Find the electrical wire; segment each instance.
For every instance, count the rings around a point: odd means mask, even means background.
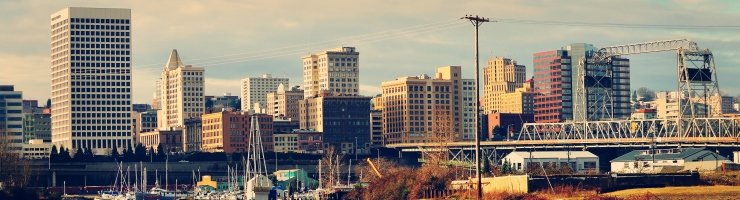
[[[406,27],[395,29],[391,29],[378,32],[364,34],[304,44],[299,44],[258,51],[249,51],[217,56],[192,59],[188,59],[192,65],[207,66],[209,67],[214,66],[237,63],[281,57],[297,55],[331,47],[344,42],[352,43],[354,45],[367,44],[382,41],[408,37],[407,36],[438,31],[464,25],[461,20],[454,19]],[[646,29],[698,29],[721,30],[740,30],[740,25],[686,25],[664,24],[617,23],[592,22],[574,21],[538,20],[509,18],[496,18],[494,22],[516,24],[567,26],[596,27],[623,28]],[[157,63],[137,65],[137,69],[142,69],[146,70],[157,69],[165,64]]]
[[[688,25],[666,24],[651,24],[629,23],[619,23],[597,22],[568,21],[540,20],[520,19],[510,18],[499,18],[495,21],[502,23],[522,24],[545,25],[573,26],[601,27],[631,28],[663,29],[740,29],[740,25]]]

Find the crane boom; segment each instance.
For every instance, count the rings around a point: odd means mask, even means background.
[[[669,51],[675,51],[681,49],[690,52],[701,52],[696,43],[687,39],[676,39],[674,40],[668,40],[648,42],[605,47],[598,50],[593,57],[596,61],[600,60],[604,60],[610,57],[616,56],[640,54],[647,53]]]
[[[374,164],[372,162],[370,158],[366,158],[368,159],[366,160],[369,164],[373,170],[376,175],[381,178],[383,177],[382,174],[380,174],[378,170]]]
[[[675,39],[605,47],[579,58],[578,65],[574,73],[576,77],[575,91],[573,99],[574,121],[582,121],[611,119],[624,116],[624,106],[615,106],[615,101],[621,101],[619,105],[623,105],[625,96],[630,94],[624,94],[625,84],[614,84],[616,80],[622,80],[629,75],[629,70],[623,66],[625,62],[619,60],[621,56],[656,52],[675,51],[677,55],[677,92],[686,96],[688,103],[682,103],[678,118],[682,118],[685,113],[690,118],[716,116],[721,114],[721,107],[715,106],[710,111],[708,104],[720,98],[719,85],[717,79],[717,74],[713,56],[711,51],[707,49],[700,49],[696,43],[687,39]],[[630,89],[627,84],[626,89]]]

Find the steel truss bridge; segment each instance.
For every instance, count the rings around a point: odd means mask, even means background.
[[[574,120],[560,123],[525,123],[519,133],[515,133],[508,141],[481,141],[482,155],[495,162],[498,155],[497,150],[537,149],[548,148],[562,149],[581,148],[658,147],[740,147],[740,119],[723,117],[720,112],[707,108],[707,102],[711,97],[720,95],[716,69],[711,51],[699,48],[696,43],[686,39],[678,39],[616,46],[601,48],[587,58],[582,57],[576,68],[580,70],[578,80],[581,84],[576,90],[574,96],[579,96],[580,102],[574,102]],[[677,55],[677,88],[681,96],[678,105],[678,116],[670,119],[615,119],[614,110],[613,88],[608,81],[613,78],[612,59],[620,56],[668,51],[675,51]],[[474,162],[475,141],[461,141],[457,142],[427,143],[410,143],[390,144],[385,146],[408,152],[421,152],[423,156],[442,156],[445,151],[447,159],[468,163]]]

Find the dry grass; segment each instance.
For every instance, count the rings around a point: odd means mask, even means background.
[[[740,171],[733,171],[731,172],[709,172],[701,173],[700,176],[701,180],[706,183],[712,185],[719,185],[736,186],[740,186]]]
[[[740,187],[734,186],[694,186],[690,187],[676,187],[654,188],[645,188],[622,190],[604,194],[601,196],[629,199],[738,199],[740,196]]]

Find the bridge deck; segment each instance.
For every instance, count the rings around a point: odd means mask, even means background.
[[[691,137],[679,138],[675,136],[670,138],[636,138],[628,139],[624,138],[618,139],[595,139],[577,140],[573,139],[563,140],[529,140],[507,141],[481,141],[481,148],[513,149],[528,148],[547,148],[570,147],[626,147],[649,146],[654,142],[656,146],[670,147],[675,146],[682,146],[686,147],[693,146],[711,147],[726,146],[735,146],[740,147],[740,138],[736,137],[709,137],[705,138]],[[437,148],[456,149],[474,149],[475,141],[463,141],[461,142],[437,143],[402,143],[385,145],[386,147],[400,149],[404,151],[423,151]]]

